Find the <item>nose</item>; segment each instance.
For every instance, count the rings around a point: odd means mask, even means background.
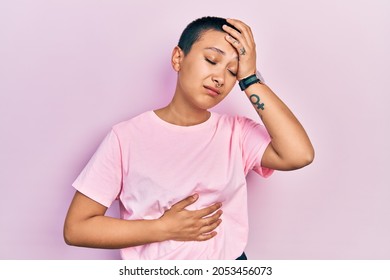
[[[213,74],[212,79],[216,87],[219,88],[223,86],[224,84],[224,73],[223,75],[222,71],[217,72],[219,73],[214,73],[214,76]]]

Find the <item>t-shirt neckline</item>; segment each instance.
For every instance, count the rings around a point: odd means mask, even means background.
[[[190,131],[202,129],[211,126],[214,122],[215,117],[215,113],[211,112],[210,113],[210,117],[205,121],[199,124],[188,126],[183,126],[170,123],[162,119],[152,110],[148,112],[150,113],[149,114],[153,120],[159,124],[168,128],[180,131]]]

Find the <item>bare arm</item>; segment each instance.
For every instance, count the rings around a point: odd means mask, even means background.
[[[314,150],[309,138],[303,127],[287,106],[283,103],[269,87],[264,84],[256,83],[246,88],[245,93],[263,122],[271,137],[271,143],[267,148],[262,158],[262,166],[279,170],[291,170],[300,168],[309,164],[314,160]],[[241,33],[225,25],[223,29],[232,36],[226,36],[226,40],[236,49],[239,55],[239,67],[236,79],[240,80],[256,73],[256,48],[254,38],[250,27],[238,20],[229,19],[228,22],[235,26]]]
[[[258,114],[261,118],[271,137],[271,143],[267,148],[262,158],[262,166],[279,170],[291,170],[303,167],[311,163],[314,157],[314,150],[310,141],[303,127],[286,105],[277,97],[267,85],[256,83],[246,89],[245,93],[253,105]]]
[[[215,229],[221,222],[220,218],[222,211],[218,210],[221,206],[220,202],[200,210],[193,211],[189,211],[184,208],[197,201],[198,195],[190,196],[174,205],[158,219],[152,220],[125,220],[104,216],[107,208],[77,191],[70,206],[65,222],[64,229],[64,236],[65,242],[69,245],[88,247],[113,249],[122,248],[169,240],[176,240],[187,241],[191,240],[202,241],[208,240],[216,235]]]

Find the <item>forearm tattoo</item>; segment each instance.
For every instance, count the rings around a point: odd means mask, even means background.
[[[252,104],[259,110],[259,109],[264,110],[264,103],[260,103],[260,97],[254,94],[251,94],[249,98]]]

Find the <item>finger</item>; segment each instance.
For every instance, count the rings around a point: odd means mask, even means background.
[[[217,212],[210,216],[208,216],[204,218],[202,218],[202,224],[203,226],[207,226],[212,224],[219,220],[223,212],[222,210],[218,210]]]
[[[242,32],[243,31],[249,31],[250,29],[250,27],[248,25],[241,21],[237,19],[227,18],[229,19],[226,19],[228,23],[232,25]]]
[[[194,194],[174,204],[171,208],[171,209],[174,208],[180,210],[181,210],[188,206],[192,204],[197,200],[199,196],[198,194]]]
[[[231,27],[227,25],[223,25],[223,29],[235,39],[239,41],[241,43],[247,43],[247,39],[245,38],[245,34],[239,32]]]
[[[221,224],[222,220],[220,219],[219,219],[214,222],[206,226],[203,227],[198,231],[202,234],[209,233],[213,231]]]
[[[228,42],[234,47],[240,56],[243,56],[247,54],[247,50],[243,45],[242,43],[233,38],[229,35],[228,35],[225,37]]]
[[[252,41],[254,42],[254,39],[253,34],[251,29],[248,25],[241,21],[236,19],[227,19],[227,22],[232,25],[236,28],[243,34]]]
[[[241,45],[242,47],[242,43],[233,37],[229,35],[227,35],[225,36],[229,43],[230,43],[234,46],[233,47],[237,48]]]
[[[196,216],[200,218],[207,216],[213,213],[219,209],[222,205],[222,203],[216,203],[212,205],[202,209],[194,211]]]
[[[217,234],[218,233],[214,231],[212,232],[199,235],[196,239],[196,241],[206,241],[216,236]]]

